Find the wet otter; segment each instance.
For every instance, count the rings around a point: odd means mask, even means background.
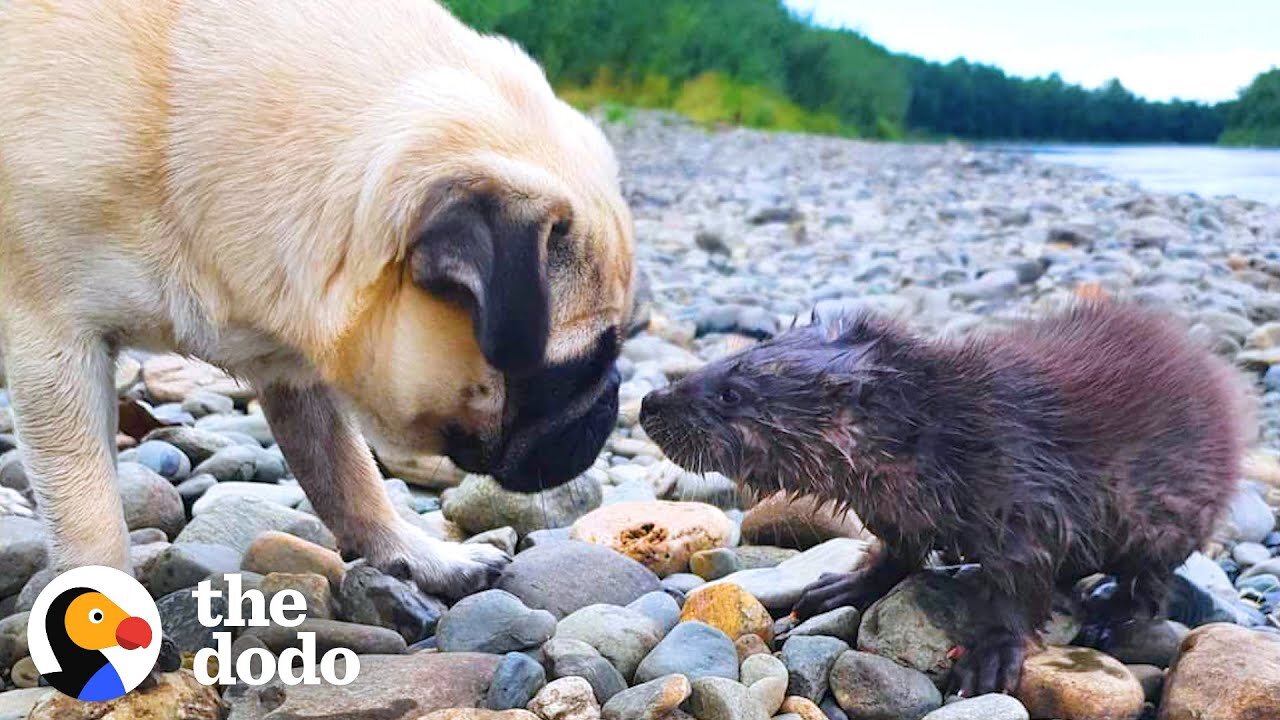
[[[641,425],[672,459],[694,471],[717,470],[761,491],[784,490],[831,499],[855,511],[883,545],[867,568],[848,575],[828,575],[807,589],[795,610],[804,617],[849,604],[865,607],[922,565],[933,548],[980,564],[976,624],[952,675],[953,688],[964,695],[1016,689],[1027,644],[1049,618],[1052,591],[1098,571],[1116,576],[1119,592],[1108,602],[1113,621],[1158,613],[1174,569],[1209,536],[1234,491],[1249,424],[1248,401],[1231,367],[1191,343],[1176,323],[1154,312],[1120,302],[1088,302],[1010,329],[953,341],[921,339],[891,320],[865,315],[815,322],[711,365],[643,401]]]

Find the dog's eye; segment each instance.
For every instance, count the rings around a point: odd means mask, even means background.
[[[89,614],[89,619],[91,623],[98,624],[103,622],[105,616],[103,612],[99,609],[95,609],[91,610]]]
[[[571,221],[567,219],[561,219],[551,226],[547,242],[547,250],[551,266],[556,267],[566,264],[570,259],[570,249],[569,236],[571,229]]]
[[[726,387],[721,390],[719,394],[719,399],[721,403],[727,406],[734,406],[741,402],[741,395],[737,390],[731,387]]]

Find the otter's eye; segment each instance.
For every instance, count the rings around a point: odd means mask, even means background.
[[[89,614],[89,621],[94,624],[98,624],[104,621],[105,615],[100,609],[92,609]]]
[[[721,403],[727,406],[734,406],[741,402],[741,395],[737,390],[731,387],[726,387],[719,392],[719,399]]]

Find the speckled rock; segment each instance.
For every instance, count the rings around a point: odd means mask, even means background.
[[[1034,718],[1067,718],[1071,720],[1135,720],[1143,713],[1144,695],[1142,687],[1125,666],[1115,659],[1091,649],[1071,647],[1051,647],[1025,661],[1021,682],[1016,695]]]
[[[1262,633],[1224,624],[1212,624],[1193,630],[1184,640],[1177,658],[1165,679],[1160,720],[1248,720],[1280,717],[1280,636]]]
[[[609,547],[640,562],[660,576],[687,571],[690,558],[695,552],[729,545],[735,529],[732,521],[718,508],[703,503],[651,502],[623,502],[603,507],[586,515],[574,523],[571,532],[573,538]]]
[[[218,720],[220,716],[220,704],[217,688],[201,685],[189,671],[162,674],[157,684],[146,689],[138,689],[117,699],[100,703],[84,703],[59,693],[52,693],[33,707],[27,720]]]

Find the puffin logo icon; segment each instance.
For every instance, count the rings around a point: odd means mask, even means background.
[[[71,570],[56,577],[37,597],[28,620],[30,654],[38,670],[49,685],[69,696],[86,701],[106,701],[120,697],[136,688],[148,675],[156,663],[160,649],[160,618],[156,605],[146,590],[128,574],[109,567],[87,566]]]

